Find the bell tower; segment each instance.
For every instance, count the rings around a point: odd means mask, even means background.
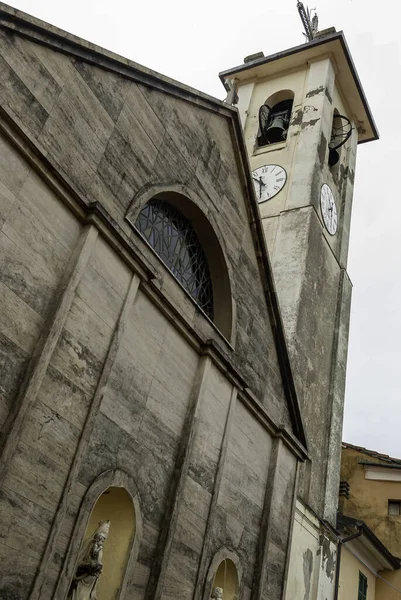
[[[343,34],[332,28],[319,33],[314,32],[311,40],[303,45],[266,57],[261,53],[246,58],[243,65],[221,72],[220,77],[228,92],[227,101],[237,105],[241,120],[267,245],[271,260],[307,436],[310,461],[301,467],[298,510],[314,515],[334,526],[336,519],[351,292],[352,287],[347,271],[347,261],[357,144],[377,139],[378,133]],[[294,583],[294,597],[301,597],[303,578],[301,564],[300,587]],[[311,569],[316,591],[325,585]],[[306,542],[299,543],[301,562]]]

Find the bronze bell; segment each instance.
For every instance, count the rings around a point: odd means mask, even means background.
[[[259,114],[259,121],[261,137],[263,144],[270,144],[285,141],[286,139],[290,122],[293,100],[289,99],[280,102],[276,104],[271,108],[264,104],[260,109]]]
[[[265,138],[268,143],[274,143],[282,141],[286,139],[288,127],[287,112],[283,112],[273,116],[271,123],[266,129],[264,135]]]

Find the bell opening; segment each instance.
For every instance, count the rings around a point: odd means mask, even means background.
[[[328,163],[330,167],[332,167],[336,165],[338,163],[339,159],[339,154],[336,149],[329,148],[329,152]]]
[[[286,140],[289,126],[293,102],[293,99],[288,99],[277,103],[270,109],[265,105],[262,106],[259,112],[259,117],[260,133],[258,137],[258,145],[261,146],[281,142]]]

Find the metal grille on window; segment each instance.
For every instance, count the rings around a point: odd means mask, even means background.
[[[174,207],[167,202],[160,199],[152,199],[142,209],[136,221],[135,226],[176,278],[208,316],[213,320],[213,297],[211,280],[208,266],[204,252],[190,222]]]

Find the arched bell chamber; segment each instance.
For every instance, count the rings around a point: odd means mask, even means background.
[[[334,112],[333,119],[332,128],[330,141],[328,145],[329,151],[328,163],[331,168],[339,162],[340,154],[338,151],[346,142],[352,134],[352,125],[348,117],[341,115],[337,112]]]
[[[285,141],[287,136],[291,115],[293,103],[293,99],[286,99],[276,104],[271,108],[265,104],[260,107],[259,112],[259,128],[260,132],[258,138],[258,145],[262,146],[274,143]]]

